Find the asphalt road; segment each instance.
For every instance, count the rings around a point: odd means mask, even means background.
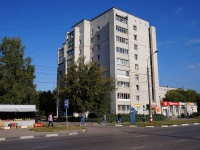
[[[16,140],[10,141],[0,142],[0,150],[180,150],[200,150],[200,126],[198,125],[196,126],[191,126],[173,127],[163,128],[159,127],[151,128],[127,127],[103,126],[88,126],[88,133],[84,134],[80,134],[71,136],[65,136],[42,138],[38,138],[22,140]]]

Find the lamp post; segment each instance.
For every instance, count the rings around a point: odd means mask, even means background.
[[[150,124],[153,120],[152,115],[151,104],[151,100],[150,91],[150,87],[149,74],[148,60],[150,57],[150,61],[152,56],[152,55],[158,52],[159,51],[155,51],[154,53],[150,55],[147,59],[147,75],[148,87],[148,91],[149,105],[149,110]],[[150,64],[151,66],[151,63]]]

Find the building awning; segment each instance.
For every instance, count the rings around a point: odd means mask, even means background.
[[[34,105],[0,105],[0,112],[36,112],[37,110],[36,111],[36,106]]]

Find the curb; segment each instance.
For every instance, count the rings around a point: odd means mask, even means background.
[[[20,139],[23,140],[37,138],[43,138],[41,137],[45,138],[44,137],[48,138],[62,136],[70,136],[79,134],[87,132],[85,131],[87,130],[84,130],[80,131],[72,132],[64,134],[63,133],[57,134],[59,133],[51,134],[37,135],[33,136],[35,135],[26,136],[12,137],[4,138],[0,138],[0,143],[1,141],[16,140]]]

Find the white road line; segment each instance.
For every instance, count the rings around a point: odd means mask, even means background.
[[[145,126],[148,128],[154,128],[154,126]]]
[[[177,125],[172,125],[172,127],[177,127]]]
[[[194,125],[199,125],[199,123],[194,123]]]
[[[4,138],[0,138],[0,141],[4,141],[6,139]]]
[[[34,136],[21,136],[20,139],[27,139],[34,138]]]
[[[168,127],[168,125],[162,125],[162,127]]]
[[[182,124],[182,126],[188,126],[190,124]]]
[[[141,147],[136,147],[130,149],[139,149],[147,147],[145,146],[139,146]]]
[[[73,133],[69,133],[69,135],[75,135],[79,133],[75,132]]]
[[[46,135],[46,137],[54,137],[59,135],[57,134],[50,134]]]

